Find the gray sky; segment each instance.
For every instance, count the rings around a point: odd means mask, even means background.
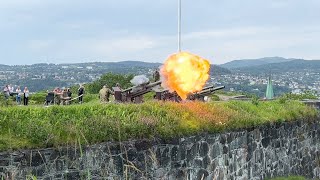
[[[0,0],[0,64],[68,63],[98,61],[112,61],[139,60],[149,62],[163,62],[171,54],[177,52],[177,0],[86,0]],[[186,0],[182,0],[182,50],[193,53],[208,59],[214,64],[220,64],[234,59],[251,58],[257,58],[269,56],[280,56],[289,58],[320,59],[319,49],[320,45],[320,0]]]

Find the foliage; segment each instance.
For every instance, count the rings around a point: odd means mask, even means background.
[[[287,93],[281,96],[281,98],[289,99],[292,100],[296,100],[311,99],[318,99],[317,96],[316,97],[312,91],[305,91],[305,92],[301,94],[297,94]]]
[[[37,93],[31,94],[29,98],[30,104],[44,104],[46,96],[47,96],[47,93],[45,92],[39,92]]]
[[[98,94],[85,94],[83,97],[83,102],[86,103],[90,103],[99,102],[99,99]],[[77,100],[76,101],[77,103]]]
[[[259,103],[259,97],[257,96],[253,96],[251,99],[252,104],[257,106]]]
[[[219,90],[214,93],[217,94],[229,96],[234,96],[243,95],[243,93],[241,92],[234,92],[222,90]]]
[[[11,96],[7,99],[5,99],[5,97],[3,93],[0,93],[0,107],[3,106],[10,106],[14,105],[14,102],[12,97]]]
[[[282,96],[278,98],[279,103],[284,104],[288,101],[288,98],[284,97],[286,96]]]
[[[307,179],[301,176],[290,176],[288,177],[279,177],[271,179],[269,180],[305,180]]]
[[[143,99],[144,97],[144,101],[149,101],[154,100],[154,96],[157,94],[155,92],[151,91],[151,92],[144,94]]]
[[[220,101],[219,95],[218,97],[216,94],[212,94],[211,96],[210,94],[211,101]]]
[[[315,118],[317,114],[315,109],[306,106],[299,102],[293,101],[288,101],[284,104],[274,101],[262,102],[255,106],[250,102],[235,101],[203,103],[201,102],[192,102],[180,103],[151,101],[143,104],[101,104],[94,102],[80,105],[60,106],[52,106],[48,107],[38,106],[24,106],[4,107],[0,109],[0,150],[10,149],[25,148],[47,147],[73,144],[79,140],[84,144],[88,144],[111,140],[124,140],[134,138],[150,138],[159,137],[164,138],[188,135],[204,132],[214,133],[227,129],[245,128],[260,124],[278,121]]]
[[[5,97],[4,97],[3,93],[0,93],[0,106],[6,106],[7,104]]]
[[[118,74],[108,73],[104,75],[99,79],[93,82],[86,85],[86,89],[88,93],[97,94],[102,87],[107,84],[109,87],[109,88],[113,87],[118,83],[120,84],[123,89],[124,87],[124,89],[129,87],[133,85],[130,82],[131,79],[133,79],[133,75],[126,75]]]

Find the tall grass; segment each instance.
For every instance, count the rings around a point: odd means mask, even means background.
[[[290,176],[288,177],[279,177],[271,179],[268,180],[305,180],[307,179],[301,176]]]
[[[163,102],[149,102],[141,104],[105,104],[91,103],[79,105],[42,107],[37,106],[21,107],[3,107],[0,111],[0,150],[4,150],[22,148],[27,148],[48,147],[64,145],[73,145],[79,141],[82,144],[90,144],[105,141],[114,140],[114,141],[138,138],[152,138],[157,137],[166,138],[193,134],[205,132],[219,132],[227,129],[244,128],[269,122],[302,119],[308,118],[313,120],[317,115],[317,111],[296,101],[289,101],[282,103],[276,101],[264,102],[254,105],[250,102],[231,101],[229,102],[214,102],[210,103],[194,102],[183,103]]]

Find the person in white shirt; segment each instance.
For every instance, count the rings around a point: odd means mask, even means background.
[[[25,87],[24,92],[24,105],[28,105],[29,91],[27,87]]]
[[[12,84],[10,84],[10,89],[9,87],[10,94],[14,92],[14,86],[13,88]]]
[[[17,95],[16,96],[16,101],[19,106],[21,103],[21,94],[22,96],[21,90],[19,85],[16,90]]]

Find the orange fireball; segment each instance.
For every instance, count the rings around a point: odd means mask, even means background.
[[[198,56],[187,52],[179,52],[179,53],[171,55],[165,62],[160,71],[163,79],[162,86],[168,88],[172,91],[176,91],[179,96],[184,100],[186,99],[188,94],[196,92],[201,90],[205,84],[209,77],[210,64],[209,61]]]

